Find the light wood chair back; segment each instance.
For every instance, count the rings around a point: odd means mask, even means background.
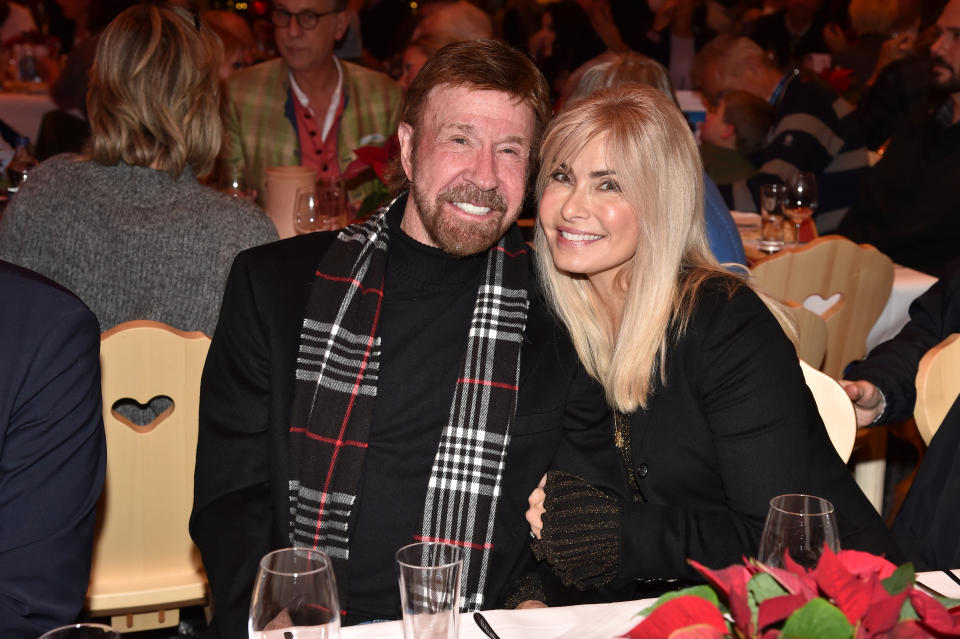
[[[838,454],[844,462],[848,461],[852,453],[857,431],[855,411],[851,401],[842,386],[835,380],[801,359],[800,363],[806,384],[810,389],[817,404],[818,410],[825,425],[830,439]]]
[[[798,303],[793,301],[788,301],[783,304],[785,312],[792,320],[797,332],[797,351],[799,358],[808,364],[818,369],[822,366],[827,348],[828,334],[826,322],[821,316]]]
[[[122,632],[177,625],[180,607],[207,602],[207,585],[199,554],[187,531],[192,504],[197,439],[200,378],[210,339],[200,332],[185,333],[157,322],[143,320],[123,323],[101,335],[103,413],[108,453],[107,476],[101,503],[87,604],[91,616],[112,616],[111,625]],[[157,396],[167,396],[174,404],[146,426],[136,426],[112,409],[117,400],[131,398],[144,405]]]
[[[925,443],[928,445],[960,394],[960,333],[954,333],[926,353],[920,361],[916,378],[917,397],[914,416],[918,430]]]
[[[819,296],[826,300],[839,293],[839,299],[821,315],[827,324],[827,347],[822,370],[834,378],[841,378],[845,365],[866,355],[866,338],[884,308],[893,286],[894,267],[891,259],[870,245],[858,245],[840,236],[828,235],[819,238],[797,249],[786,250],[774,257],[757,264],[752,271],[758,287],[769,295],[784,301],[792,301],[802,304],[808,297]]]

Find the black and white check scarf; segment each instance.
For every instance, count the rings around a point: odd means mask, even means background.
[[[325,550],[332,558],[342,604],[346,603],[352,513],[357,499],[377,391],[380,352],[379,327],[388,243],[386,212],[397,200],[364,223],[343,229],[323,257],[310,293],[300,339],[289,443],[291,544]],[[462,372],[457,381],[447,424],[442,433],[428,483],[422,529],[412,540],[449,542],[464,549],[462,607],[466,610],[482,608],[504,466],[515,412],[521,348],[527,315],[528,250],[519,234],[509,233],[488,251],[484,280],[478,290],[463,359]]]

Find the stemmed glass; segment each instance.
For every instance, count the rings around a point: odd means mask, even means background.
[[[110,626],[94,623],[77,623],[50,630],[39,638],[42,639],[120,639],[121,635]]]
[[[348,213],[348,209],[345,192],[342,181],[335,179],[320,179],[314,188],[298,189],[296,193],[294,208],[294,225],[297,232],[301,234],[317,231],[335,230],[346,225]]]
[[[784,554],[788,552],[792,560],[807,568],[815,567],[825,545],[835,552],[839,552],[839,538],[833,505],[827,499],[805,494],[789,494],[775,497],[771,500],[761,539],[758,556],[760,562],[773,567],[784,567]]]
[[[330,559],[324,552],[305,548],[284,548],[267,554],[261,559],[252,597],[248,625],[248,639],[338,639],[340,627],[339,605],[336,584]]]
[[[784,212],[795,224],[795,246],[799,246],[800,225],[812,216],[817,206],[817,188],[815,175],[808,172],[796,172],[787,182],[786,196],[783,205]]]

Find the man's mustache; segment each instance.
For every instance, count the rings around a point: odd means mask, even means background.
[[[501,212],[505,212],[507,207],[505,200],[499,189],[485,191],[469,184],[461,184],[444,191],[437,196],[439,200],[452,203],[459,202],[464,202],[485,207]]]

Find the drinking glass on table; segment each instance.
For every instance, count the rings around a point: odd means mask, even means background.
[[[795,226],[795,246],[799,246],[800,225],[812,216],[817,206],[817,188],[815,175],[808,172],[797,172],[787,182],[786,196],[783,202],[783,211],[793,222]]]
[[[758,556],[759,562],[776,567],[783,567],[785,552],[797,563],[807,568],[815,567],[825,545],[835,552],[839,552],[839,538],[833,504],[825,499],[807,494],[788,494],[777,496],[770,500],[770,505],[762,533]]]
[[[42,635],[39,639],[120,639],[121,635],[111,627],[106,625],[94,623],[76,623],[54,629]]]
[[[398,564],[404,639],[454,639],[458,638],[460,587],[463,559],[462,549],[449,544],[437,542],[424,542],[404,546],[396,552],[396,559]]]
[[[338,639],[340,628],[339,606],[337,589],[330,559],[324,552],[305,548],[284,548],[267,554],[261,559],[251,602],[248,626],[249,639]]]
[[[781,184],[767,184],[761,186],[760,192],[761,210],[761,234],[758,248],[765,253],[773,254],[783,249],[784,245],[784,223],[782,206],[786,193],[786,187]]]
[[[219,181],[219,190],[229,196],[251,202],[256,200],[257,191],[249,185],[242,167],[225,167],[222,172]]]
[[[298,233],[303,234],[316,231],[335,230],[346,225],[348,213],[346,195],[342,181],[338,179],[321,178],[313,188],[298,189],[295,200],[294,209],[294,225]]]

